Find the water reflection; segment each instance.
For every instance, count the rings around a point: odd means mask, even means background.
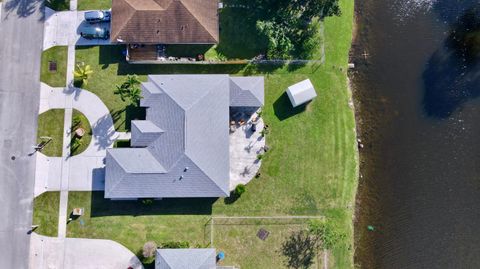
[[[480,96],[480,4],[476,4],[475,6],[463,12],[461,16],[457,16],[458,20],[454,23],[451,31],[444,43],[430,58],[423,74],[423,78],[425,87],[425,93],[423,102],[425,111],[429,116],[444,118],[449,116],[465,102],[472,98]]]

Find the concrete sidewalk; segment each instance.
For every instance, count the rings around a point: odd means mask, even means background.
[[[135,269],[139,269],[143,268],[142,264],[132,252],[120,244],[110,240],[94,239],[66,238],[58,238],[42,236],[32,232],[31,238],[30,253],[30,269],[62,269],[66,268],[71,269],[114,269],[131,267]],[[63,248],[63,252],[59,251]]]

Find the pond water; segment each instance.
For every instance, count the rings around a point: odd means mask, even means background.
[[[480,0],[363,0],[356,2],[357,32],[351,53],[351,61],[355,63],[355,69],[351,72],[360,138],[364,147],[360,150],[361,162],[361,174],[357,205],[355,229],[357,246],[355,262],[365,268],[480,268],[480,160]],[[374,226],[374,231],[367,230],[368,225]]]

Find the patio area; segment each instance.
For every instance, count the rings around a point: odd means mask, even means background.
[[[264,123],[262,118],[258,117],[257,110],[231,108],[230,113],[230,190],[233,190],[239,184],[246,184],[255,177],[261,165],[261,160],[259,160],[257,156],[265,153],[265,138],[261,135],[264,128]]]

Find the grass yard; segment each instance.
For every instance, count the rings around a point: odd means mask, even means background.
[[[78,0],[78,4],[77,9],[80,10],[106,10],[111,9],[112,1],[110,0]]]
[[[347,240],[332,250],[329,259],[334,268],[353,268],[353,222],[354,200],[357,184],[358,162],[355,138],[354,114],[348,104],[351,97],[347,84],[347,73],[348,53],[351,43],[353,16],[353,0],[341,0],[342,17],[326,18],[324,25],[324,36],[325,62],[321,64],[308,64],[304,66],[240,65],[130,65],[126,63],[120,46],[78,47],[76,53],[77,60],[93,66],[94,74],[85,88],[97,94],[105,103],[112,113],[117,131],[129,130],[129,120],[144,117],[144,112],[129,105],[113,93],[116,84],[121,84],[127,74],[137,74],[143,82],[148,74],[172,74],[227,73],[235,75],[265,75],[265,104],[263,117],[271,129],[266,138],[270,149],[262,161],[261,176],[248,184],[246,193],[234,203],[228,200],[173,200],[155,201],[153,205],[144,205],[139,202],[103,200],[103,193],[73,192],[69,194],[69,211],[74,207],[84,207],[87,213],[81,217],[83,224],[79,221],[70,222],[67,231],[69,237],[106,238],[120,242],[136,253],[147,240],[153,240],[159,243],[169,240],[187,240],[194,246],[204,246],[209,240],[205,239],[206,224],[212,216],[255,216],[306,215],[325,216],[334,220],[339,229],[347,235]],[[226,256],[231,258],[230,262],[241,265],[242,269],[251,268],[279,268],[281,260],[275,259],[275,265],[270,267],[273,251],[279,247],[269,246],[261,247],[251,238],[253,230],[247,227],[221,226],[218,231],[221,241],[215,241],[213,246],[227,250]],[[318,96],[312,103],[302,108],[292,109],[285,92],[287,86],[309,77],[316,88]],[[285,226],[271,236],[276,246],[291,227]],[[259,251],[267,251],[266,255],[259,255]],[[244,241],[240,239],[244,236],[251,239]]]
[[[64,114],[64,109],[51,109],[39,115],[38,120],[37,143],[39,143],[43,140],[39,137],[49,137],[53,139],[43,148],[41,152],[47,156],[56,157],[62,157],[63,137]]]
[[[87,118],[79,111],[73,108],[72,121],[72,127],[71,150],[71,156],[77,155],[86,150],[91,142],[92,136],[92,132],[90,124]],[[85,134],[80,138],[76,137],[74,133],[77,128],[82,128],[85,130]],[[74,142],[78,140],[80,142]]]
[[[47,50],[42,53],[41,72],[41,81],[53,87],[66,87],[66,80],[67,58],[67,52],[68,48],[65,46],[56,46]],[[56,71],[49,71],[49,65],[51,61],[56,62]]]
[[[45,2],[45,6],[50,8],[56,11],[66,11],[70,9],[70,1],[66,0],[46,0]]]
[[[35,232],[40,234],[49,236],[56,237],[58,233],[59,206],[60,196],[60,192],[46,192],[39,196],[34,199],[34,211],[32,225],[39,225]]]

